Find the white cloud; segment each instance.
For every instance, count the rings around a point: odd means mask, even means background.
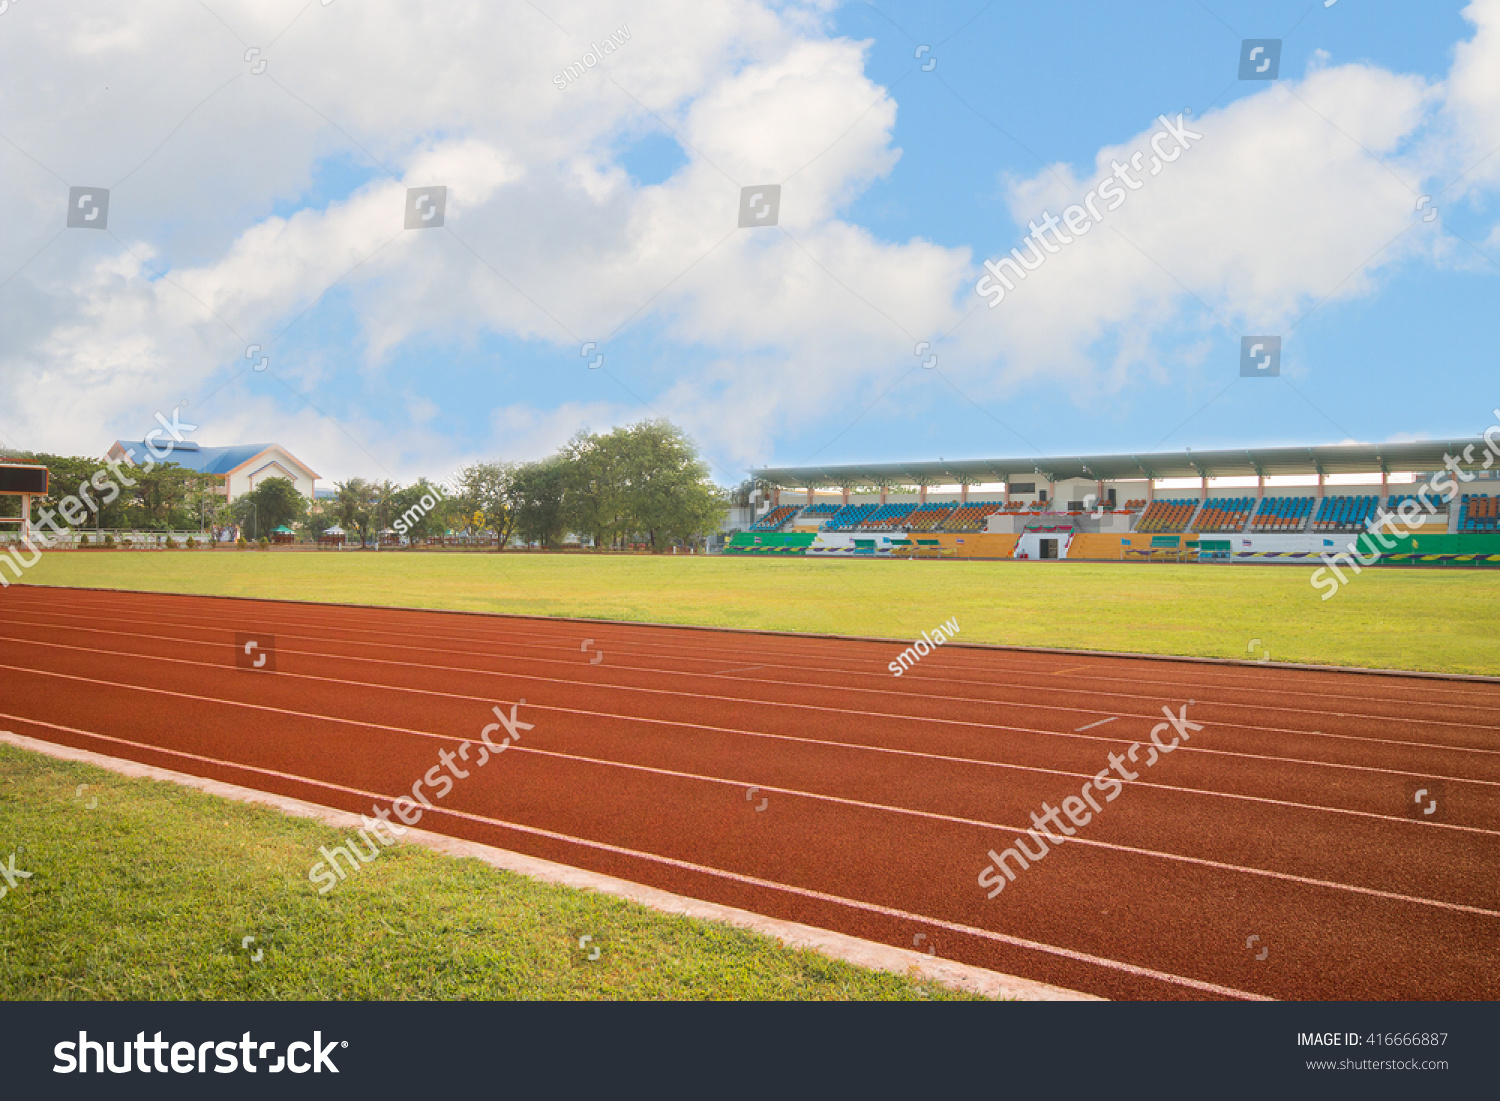
[[[1413,199],[1472,166],[1460,194],[1500,181],[1500,77],[1500,0],[1476,0],[1465,13],[1477,26],[1443,83],[1319,57],[1308,72],[1187,123],[1205,137],[989,311],[973,293],[978,261],[1017,242],[978,241],[970,248],[886,241],[840,216],[852,198],[897,167],[896,97],[866,76],[866,46],[826,34],[824,4],[774,7],[748,0],[676,0],[641,11],[601,0],[554,12],[565,33],[532,6],[455,2],[434,9],[391,0],[306,6],[305,0],[208,0],[222,23],[202,6],[80,4],[16,7],[0,40],[0,85],[9,126],[0,154],[17,217],[0,222],[0,280],[44,249],[0,295],[0,430],[24,446],[90,452],[247,366],[245,344],[262,344],[287,387],[319,397],[345,430],[270,384],[216,412],[212,442],[273,433],[328,476],[384,475],[353,440],[401,440],[389,464],[404,478],[465,459],[439,406],[382,374],[399,350],[424,341],[469,346],[489,335],[555,349],[579,378],[577,344],[607,341],[621,324],[652,332],[665,350],[629,376],[648,378],[650,404],[710,443],[722,463],[760,461],[783,430],[865,402],[915,364],[913,343],[953,330],[937,347],[944,372],[981,400],[1036,380],[1065,380],[1073,393],[1120,389],[1142,373],[1163,381],[1202,358],[1215,316],[1238,331],[1280,332],[1316,303],[1373,294],[1393,263],[1445,260],[1441,223],[1421,224]],[[488,405],[496,456],[523,457],[554,446],[585,423],[601,429],[648,413],[582,388],[518,400],[523,380],[499,371],[492,393],[464,393],[463,406]],[[1005,183],[1008,204],[1020,222],[1075,201],[1150,139],[1150,129],[1104,149],[1085,170],[1062,165]],[[616,159],[621,144],[668,126],[681,138],[688,162],[663,183],[637,185]],[[273,339],[329,289],[350,324],[293,360]],[[113,186],[109,234],[57,232],[67,182]],[[780,229],[734,230],[739,185],[783,182]],[[437,183],[448,186],[447,231],[401,230],[405,187]],[[600,65],[560,91],[551,78],[622,23],[631,36]],[[323,197],[330,164],[354,181]]]

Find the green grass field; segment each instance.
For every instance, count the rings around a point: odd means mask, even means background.
[[[1081,563],[755,560],[722,557],[200,550],[156,553],[112,552],[51,553],[25,575],[29,583],[324,601],[909,638],[950,617],[958,617],[965,641],[1233,658],[1257,658],[1268,649],[1271,660],[1500,675],[1500,570],[1391,568],[1366,571],[1325,602],[1304,567]]]
[[[947,999],[964,997],[941,985],[861,968],[737,928],[662,914],[610,896],[556,886],[410,845],[396,845],[322,897],[306,877],[320,846],[338,844],[346,834],[327,826],[160,782],[128,779],[106,771],[0,745],[0,861],[32,874],[0,897],[0,999],[176,1000],[481,999]],[[575,947],[585,932],[601,950],[597,961]]]

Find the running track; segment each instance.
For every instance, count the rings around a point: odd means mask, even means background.
[[[535,725],[518,744],[459,781],[420,826],[687,895],[905,947],[935,947],[939,956],[1112,998],[1495,999],[1500,991],[1500,684],[943,646],[898,680],[886,670],[899,644],[400,610],[17,586],[0,591],[0,729],[353,811],[388,804],[461,742],[476,741],[498,703]],[[1067,796],[1189,699],[1188,717],[1205,728],[1132,782],[1085,827],[989,900],[976,877],[1042,806]],[[235,632],[275,636],[275,673],[234,668]],[[1417,785],[1441,795],[1433,818],[1407,816]]]

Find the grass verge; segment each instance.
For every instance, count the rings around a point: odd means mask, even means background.
[[[538,882],[470,859],[457,859],[398,844],[323,897],[306,878],[320,846],[339,843],[344,834],[330,827],[158,781],[125,778],[90,765],[63,761],[0,744],[0,861],[32,874],[0,897],[0,998],[117,1000],[546,999],[959,999],[965,996],[939,984],[868,970],[730,926],[662,914],[611,896]],[[594,938],[587,953],[576,948],[582,930]]]
[[[25,575],[29,583],[291,599],[908,638],[955,615],[965,641],[1229,658],[1269,658],[1280,661],[1498,675],[1500,671],[1500,570],[1384,568],[1366,571],[1325,602],[1304,567],[1085,563],[750,560],[718,557],[344,552],[214,551],[49,553]]]

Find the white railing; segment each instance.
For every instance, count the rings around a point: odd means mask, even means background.
[[[105,537],[113,537],[115,548],[128,549],[166,549],[166,542],[169,538],[181,548],[189,537],[201,544],[212,543],[212,534],[197,531],[143,532],[124,529],[106,529],[99,531],[77,531],[61,537],[46,529],[33,525],[33,540],[40,546],[43,536],[47,541],[44,549],[75,549],[83,545],[94,546],[107,545]],[[22,538],[15,524],[0,528],[0,546],[21,545]],[[232,540],[222,545],[232,545]]]

